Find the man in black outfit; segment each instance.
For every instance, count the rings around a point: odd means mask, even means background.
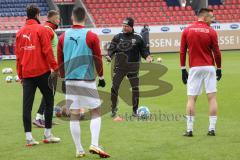
[[[139,80],[138,76],[141,58],[142,56],[148,63],[152,62],[152,58],[141,36],[135,32],[133,28],[134,24],[134,20],[130,17],[124,19],[123,24],[123,31],[115,36],[112,40],[108,49],[108,54],[106,57],[109,62],[115,54],[114,74],[112,86],[111,90],[112,112],[112,117],[115,118],[117,114],[117,109],[118,111],[117,105],[118,93],[119,87],[124,77],[127,76],[130,82],[132,88],[132,92],[133,116],[137,117],[137,112],[139,100]]]
[[[145,43],[148,50],[149,50],[150,46],[149,37],[149,32],[150,30],[148,25],[146,24],[145,23],[142,29],[140,34],[142,37]]]

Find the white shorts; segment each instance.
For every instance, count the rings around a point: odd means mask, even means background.
[[[83,108],[88,109],[92,109],[100,107],[101,103],[101,100],[100,100],[95,81],[82,81],[70,80],[66,80],[66,96],[67,106],[71,108],[69,109],[79,109]]]
[[[190,68],[189,73],[189,75],[187,85],[187,95],[191,95],[193,96],[202,94],[203,85],[205,86],[205,90],[207,94],[217,92],[217,86],[216,75],[216,71],[214,66],[200,66],[198,67],[194,67]]]

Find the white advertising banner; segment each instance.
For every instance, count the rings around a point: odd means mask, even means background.
[[[151,52],[178,52],[179,50],[180,45],[181,33],[187,26],[188,25],[171,25],[167,26],[150,26],[150,46]],[[240,23],[227,23],[223,24],[214,24],[210,26],[217,31],[219,40],[220,49],[223,50],[240,49]],[[102,47],[113,38],[113,36],[121,32],[122,28],[121,27],[117,27],[115,28],[95,28],[91,29],[93,32],[99,35],[101,42],[101,47]],[[138,26],[134,28],[136,32],[140,33],[140,32],[142,28]]]

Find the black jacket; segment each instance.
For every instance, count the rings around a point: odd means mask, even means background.
[[[141,57],[145,59],[148,55],[150,55],[149,51],[146,46],[141,36],[141,35],[138,34],[134,32],[130,33],[120,33],[114,36],[108,49],[108,55],[112,58],[115,54],[115,68],[131,70],[138,70],[139,68],[139,62],[141,61]]]
[[[147,28],[143,28],[141,31],[140,35],[141,35],[143,39],[146,44],[147,47],[149,47],[149,29]]]

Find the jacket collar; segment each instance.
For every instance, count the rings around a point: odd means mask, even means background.
[[[127,33],[123,33],[124,35],[129,36],[134,34],[135,32],[133,28],[132,32]]]
[[[77,29],[86,28],[82,25],[72,25],[72,28]]]
[[[198,21],[194,23],[197,24],[208,25],[206,22],[202,21]]]
[[[26,25],[40,24],[40,21],[37,19],[33,18],[31,19],[27,19],[26,21]]]
[[[51,27],[53,30],[57,29],[58,27],[59,26],[49,21],[46,21],[44,25],[47,26]]]

